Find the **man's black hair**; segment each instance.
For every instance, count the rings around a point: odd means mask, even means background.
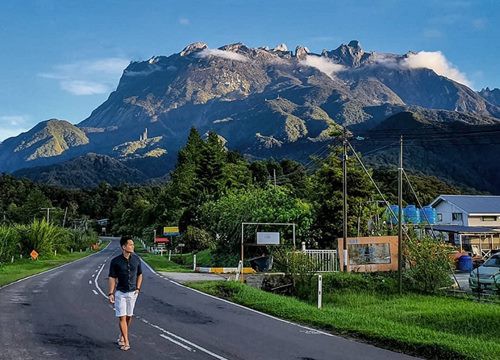
[[[127,244],[128,240],[132,240],[132,236],[128,235],[123,235],[120,240],[120,245],[121,247]]]

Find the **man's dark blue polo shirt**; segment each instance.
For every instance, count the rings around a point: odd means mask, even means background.
[[[137,277],[142,274],[141,259],[136,255],[132,253],[128,260],[122,254],[112,259],[109,270],[109,277],[116,278],[118,279],[116,290],[123,292],[129,292],[137,290]]]

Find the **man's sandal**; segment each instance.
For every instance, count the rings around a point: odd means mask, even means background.
[[[130,350],[130,346],[128,345],[124,345],[120,347],[120,350],[125,351],[126,351]]]
[[[116,342],[120,347],[125,345],[124,341],[121,340],[121,338],[118,338]]]

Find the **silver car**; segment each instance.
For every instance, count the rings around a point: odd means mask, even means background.
[[[480,266],[472,271],[470,274],[469,281],[470,288],[477,291],[478,285],[478,281],[479,279],[480,288],[485,289],[500,290],[500,252],[492,256]]]

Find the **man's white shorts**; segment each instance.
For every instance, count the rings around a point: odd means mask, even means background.
[[[135,291],[130,292],[126,292],[116,291],[115,296],[115,313],[116,317],[129,316],[133,316],[134,307],[137,297],[137,295]]]

